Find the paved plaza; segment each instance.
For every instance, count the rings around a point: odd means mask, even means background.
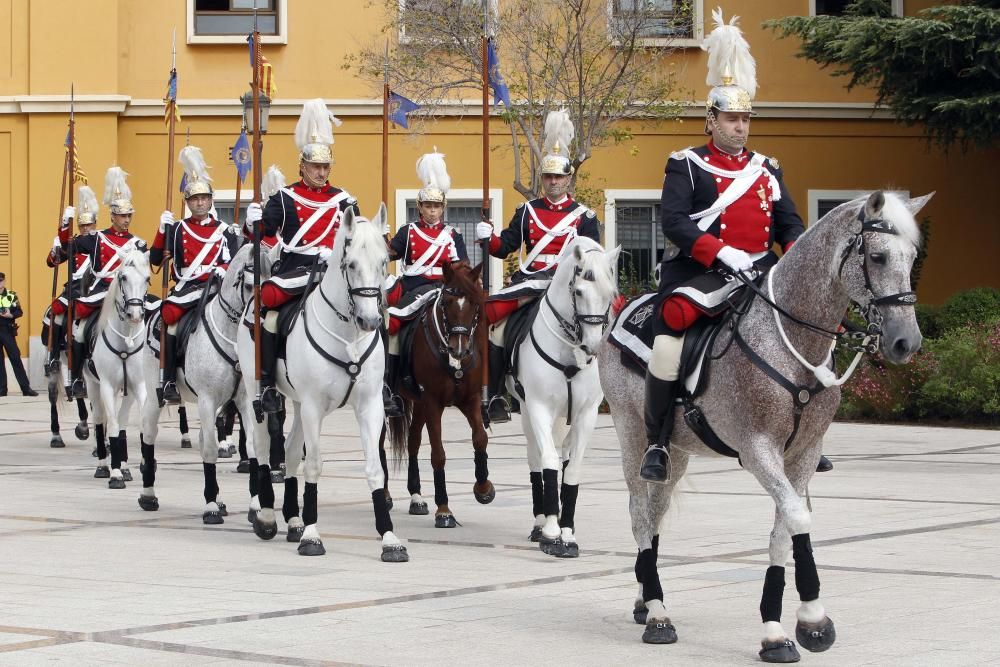
[[[222,526],[202,526],[202,471],[194,450],[181,449],[175,413],[161,433],[157,451],[159,512],[139,510],[138,431],[130,431],[130,454],[136,478],[123,492],[93,478],[92,444],[74,440],[74,406],[63,404],[65,449],[50,449],[46,400],[8,396],[0,401],[0,664],[144,665],[345,664],[387,665],[516,664],[603,665],[635,664],[704,665],[758,664],[759,604],[773,505],[754,481],[731,460],[694,459],[660,543],[660,570],[669,613],[681,639],[674,646],[645,646],[631,617],[634,553],[616,436],[609,417],[602,416],[590,444],[576,515],[581,558],[556,561],[530,544],[530,490],[519,420],[495,429],[489,445],[491,477],[498,490],[492,505],[479,505],[472,496],[473,464],[467,429],[457,411],[448,411],[446,426],[451,507],[462,526],[450,530],[433,528],[433,517],[408,516],[403,474],[394,474],[395,528],[412,555],[409,564],[382,564],[352,413],[340,410],[324,423],[324,475],[319,487],[319,525],[328,554],[301,558],[283,536],[263,543],[246,523],[246,476],[236,472],[236,458],[219,461],[219,482],[231,514]],[[810,488],[814,517],[813,540],[827,609],[837,624],[837,644],[825,654],[803,654],[802,665],[1000,665],[1000,500],[996,483],[1000,462],[1000,431],[835,424],[827,435],[826,450],[837,468],[815,478]],[[785,628],[792,630],[797,599],[789,572],[784,608]],[[433,497],[428,449],[421,452],[425,496]]]

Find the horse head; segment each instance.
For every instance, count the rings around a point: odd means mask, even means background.
[[[875,191],[857,207],[851,208],[858,213],[852,220],[854,235],[840,258],[840,274],[845,288],[852,301],[859,305],[869,326],[881,330],[880,348],[884,358],[893,363],[905,363],[920,349],[922,340],[915,314],[916,295],[911,291],[910,275],[920,244],[920,232],[914,216],[932,197],[933,193],[917,198],[904,200],[894,194]]]
[[[349,306],[349,315],[359,330],[366,332],[374,331],[382,325],[383,316],[381,307],[384,299],[384,284],[387,276],[388,252],[383,234],[387,217],[386,206],[382,203],[375,218],[370,220],[356,214],[350,208],[343,216],[339,232],[336,239],[331,264],[338,268],[346,283]]]
[[[575,342],[588,357],[596,353],[608,321],[608,315],[611,303],[617,293],[615,273],[620,246],[608,252],[598,242],[586,237],[577,237],[571,244],[569,250],[557,269],[546,295],[565,322],[564,329],[571,329],[575,334]],[[570,318],[565,318],[567,313],[571,313]]]
[[[486,296],[479,282],[483,264],[472,268],[465,262],[454,264],[445,264],[443,270],[443,282],[436,309],[441,338],[445,343],[450,357],[460,360],[470,355],[475,347],[473,341],[485,304]]]
[[[104,325],[115,313],[118,319],[133,325],[140,324],[144,321],[144,307],[146,294],[150,283],[150,267],[147,253],[136,248],[123,252],[122,260],[102,305],[101,321]]]

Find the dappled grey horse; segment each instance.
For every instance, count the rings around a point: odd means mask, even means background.
[[[795,583],[801,602],[797,612],[796,637],[810,651],[824,651],[834,643],[835,629],[819,598],[819,581],[810,540],[811,516],[805,493],[821,454],[822,439],[840,403],[840,387],[864,349],[877,349],[891,363],[906,363],[922,345],[913,305],[916,300],[910,289],[910,274],[919,243],[919,229],[913,217],[932,195],[906,200],[880,192],[839,206],[806,231],[773,268],[744,315],[731,320],[736,326],[724,329],[709,350],[712,360],[708,386],[696,401],[715,434],[739,455],[739,461],[775,501],[775,514],[760,610],[764,627],[760,657],[767,662],[795,662],[800,655],[780,624],[785,567],[790,550],[795,564]],[[605,341],[598,358],[601,380],[621,443],[623,472],[629,490],[632,527],[639,550],[635,570],[641,588],[634,612],[635,621],[647,625],[642,639],[649,643],[673,643],[678,638],[665,609],[657,568],[660,525],[691,454],[716,455],[681,419],[672,438],[669,481],[664,485],[642,481],[638,469],[647,444],[643,426],[644,378],[623,366],[619,350]],[[855,337],[856,360],[840,379],[831,368],[834,345],[850,336],[837,330],[852,303],[867,322],[864,340]]]

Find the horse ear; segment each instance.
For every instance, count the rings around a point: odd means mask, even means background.
[[[485,260],[477,265],[471,272],[470,277],[474,283],[479,283],[480,276],[485,264]]]
[[[584,256],[584,252],[580,245],[581,244],[574,244],[574,255],[576,262],[581,262]]]
[[[345,212],[342,218],[341,226],[346,229],[348,232],[352,234],[355,220],[355,215],[353,207],[349,207]]]
[[[617,267],[617,261],[620,254],[623,246],[619,245],[611,251],[605,253],[609,268],[614,272]]]
[[[877,218],[881,212],[885,202],[885,197],[882,191],[874,191],[868,198],[865,204],[864,209],[865,217],[869,219]]]
[[[904,203],[910,214],[914,216],[925,206],[936,193],[933,190],[932,192],[920,197],[912,198],[908,200]]]
[[[373,220],[373,222],[378,229],[384,234],[388,234],[389,231],[387,219],[388,218],[386,206],[384,202],[380,202],[380,206],[376,216]]]

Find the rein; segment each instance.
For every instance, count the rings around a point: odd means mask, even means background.
[[[121,360],[123,377],[123,396],[128,396],[128,383],[127,360],[143,348],[143,342],[140,338],[139,344],[133,349],[129,349],[135,340],[145,333],[145,327],[139,326],[137,332],[131,335],[127,335],[116,329],[113,323],[109,322],[107,326],[102,330],[101,339],[110,351]],[[127,298],[119,283],[119,289],[121,293],[121,299],[115,299],[115,306],[119,321],[123,323],[126,318],[126,309],[131,306],[144,307],[144,300],[140,298]],[[125,349],[120,350],[114,347],[106,334],[109,329],[125,342]]]
[[[444,293],[461,298],[465,296],[455,288],[442,287],[430,308],[422,314],[423,328],[426,340],[442,366],[457,384],[461,381],[465,374],[461,364],[469,359],[475,360],[475,347],[473,340],[481,315],[481,307],[478,301],[472,322],[467,326],[461,324],[451,325],[447,318],[447,314],[441,304]],[[456,353],[449,343],[451,336],[465,337],[469,343],[465,351]],[[455,359],[459,365],[457,369],[445,359]],[[432,335],[429,322],[433,322],[434,330]]]

